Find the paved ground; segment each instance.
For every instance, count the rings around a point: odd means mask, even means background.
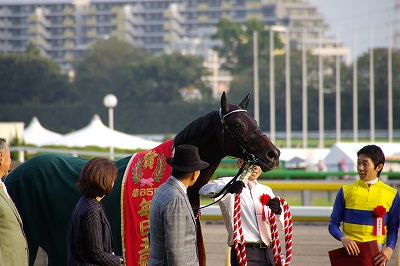
[[[290,266],[329,266],[330,264],[328,253],[329,250],[341,247],[340,243],[332,238],[327,229],[327,223],[295,223],[293,227],[293,257]],[[228,249],[226,242],[227,238],[225,227],[222,222],[218,221],[219,222],[203,222],[202,226],[206,249],[207,257],[207,266],[225,266]],[[42,266],[46,265],[46,257],[42,251],[38,256],[35,266]],[[397,256],[397,248],[388,266],[398,266],[400,264],[396,264]]]
[[[293,227],[293,257],[290,266],[329,266],[330,262],[327,251],[341,247],[340,243],[331,237],[327,229],[327,223],[312,223],[308,224],[304,223],[295,223]],[[222,266],[226,265],[226,257],[228,249],[226,242],[227,236],[224,225],[218,221],[211,224],[204,223],[202,227],[205,241],[207,256],[207,266]],[[396,266],[396,254],[394,254],[388,266]]]

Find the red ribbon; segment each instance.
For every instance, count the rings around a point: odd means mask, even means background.
[[[379,206],[375,207],[373,212],[375,216],[374,223],[373,235],[378,236],[385,235],[385,228],[384,217],[386,213],[386,209],[381,205],[377,205]]]
[[[262,211],[262,220],[264,221],[268,220],[267,219],[265,211],[264,205],[267,205],[267,203],[271,198],[270,196],[264,193],[260,197],[260,201],[263,206]]]

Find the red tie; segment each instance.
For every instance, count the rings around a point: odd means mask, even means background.
[[[258,195],[257,195],[255,187],[258,183],[255,181],[249,181],[248,183],[253,201],[255,208],[258,227],[262,241],[267,245],[269,246],[271,242],[271,234],[269,229],[268,231],[268,228],[269,224],[265,221],[263,221],[263,207],[260,200]]]

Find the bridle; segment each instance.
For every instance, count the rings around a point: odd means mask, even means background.
[[[257,157],[255,155],[248,152],[247,150],[250,145],[259,138],[266,135],[262,133],[262,132],[255,137],[248,143],[244,143],[235,132],[230,127],[226,122],[225,118],[234,113],[243,112],[248,112],[244,109],[239,109],[229,112],[222,116],[222,111],[220,108],[219,113],[220,121],[223,127],[222,130],[222,137],[221,142],[222,142],[221,146],[223,151],[226,156],[227,154],[225,150],[225,141],[224,136],[225,138],[225,132],[228,132],[231,137],[238,146],[240,147],[242,156],[238,156],[240,157],[247,161],[248,157],[250,159]],[[257,131],[257,127],[256,129],[249,133],[247,134],[250,136],[255,132]]]
[[[244,143],[235,132],[229,126],[226,122],[225,118],[230,115],[234,113],[243,112],[248,112],[244,109],[239,109],[231,111],[224,115],[222,115],[222,111],[220,108],[219,113],[220,120],[223,127],[222,130],[222,138],[221,142],[222,142],[221,146],[224,153],[226,155],[225,147],[224,142],[225,132],[228,132],[236,144],[240,147],[242,156],[240,157],[245,161],[242,165],[235,176],[227,183],[221,191],[211,198],[219,198],[212,203],[205,206],[198,208],[200,209],[205,208],[212,205],[216,203],[220,200],[227,194],[229,189],[233,184],[241,175],[244,171],[255,165],[257,161],[257,157],[253,154],[248,152],[247,149],[251,144],[259,138],[266,135],[261,133],[255,137],[248,143]],[[249,136],[253,134],[257,129],[250,132]]]

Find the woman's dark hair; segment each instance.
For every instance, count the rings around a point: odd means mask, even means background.
[[[385,157],[383,152],[380,147],[379,147],[375,145],[367,145],[362,148],[357,152],[357,156],[359,156],[361,154],[365,155],[371,159],[371,160],[374,164],[374,168],[375,170],[377,166],[381,164],[384,165],[385,163]],[[381,174],[383,167],[377,174],[378,178],[380,176],[380,172]]]
[[[81,172],[78,182],[78,187],[82,194],[88,197],[94,198],[98,196],[101,197],[108,194],[112,191],[115,179],[116,179],[118,171],[114,162],[105,158],[97,157],[88,161],[84,166]]]

